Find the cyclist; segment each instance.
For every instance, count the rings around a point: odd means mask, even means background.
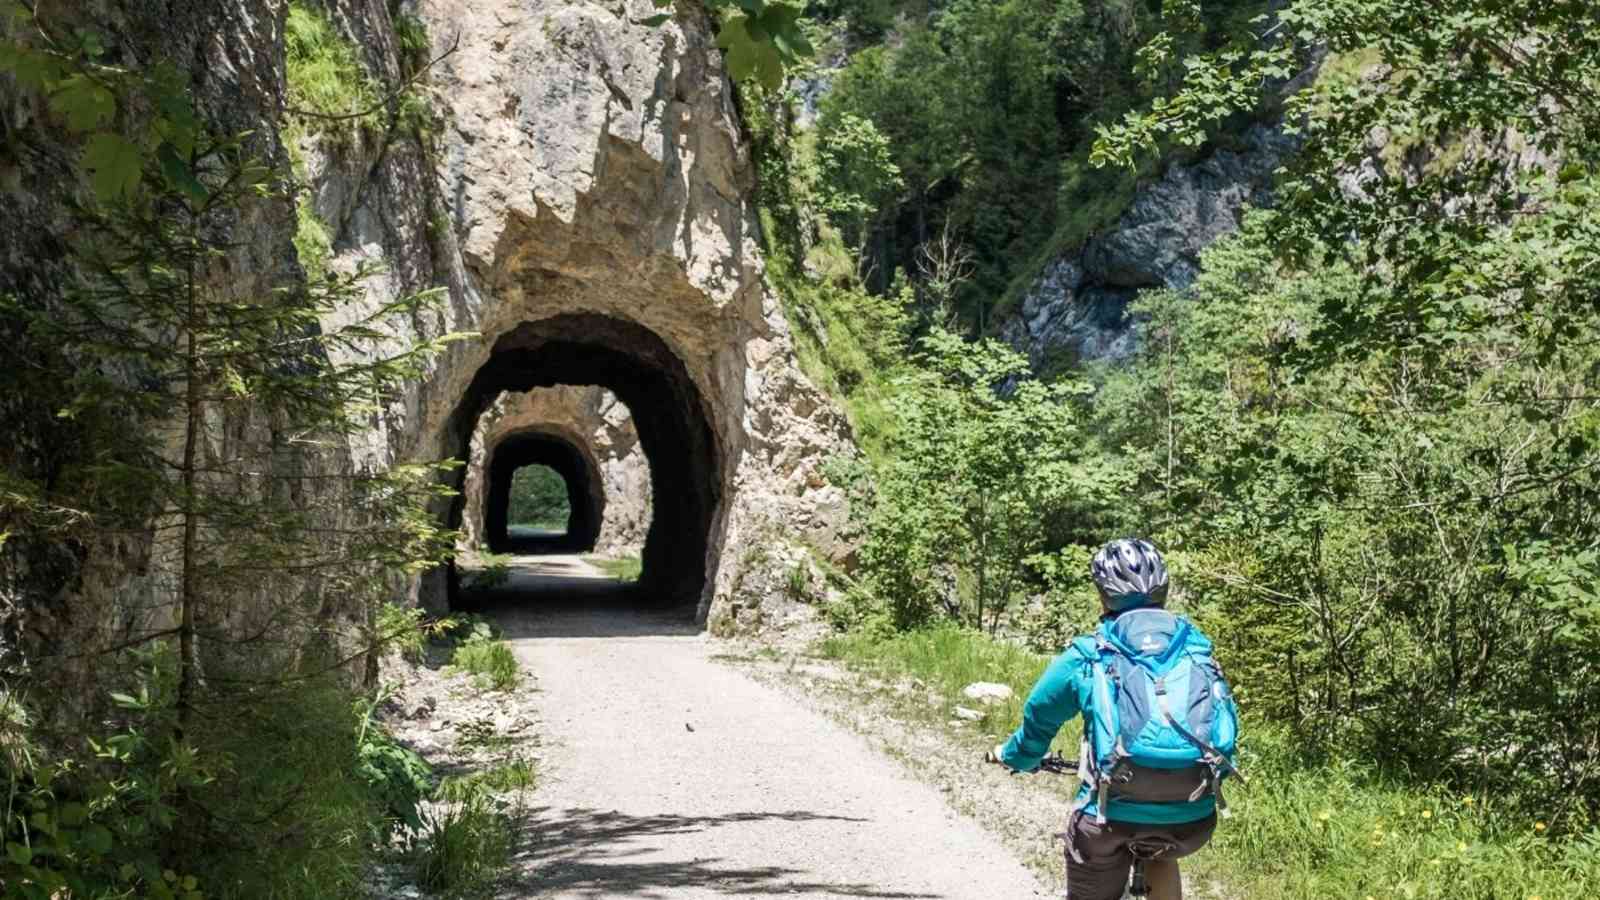
[[[1104,785],[1096,792],[1087,777],[1081,786],[1066,831],[1067,900],[1120,900],[1130,877],[1136,848],[1147,860],[1145,872],[1152,900],[1181,900],[1182,890],[1177,859],[1199,850],[1209,841],[1216,823],[1217,798],[1214,790],[1198,798],[1147,802],[1109,797]],[[1027,698],[1021,726],[1008,741],[995,747],[986,758],[1017,773],[1037,770],[1057,732],[1068,720],[1082,714],[1089,734],[1098,644],[1092,639],[1077,639],[1049,665]],[[1133,610],[1163,608],[1169,591],[1166,566],[1155,546],[1143,539],[1114,540],[1098,551],[1091,563],[1091,574],[1101,597],[1103,628]],[[1087,745],[1079,773],[1084,776],[1091,755]],[[1192,793],[1168,794],[1185,799]],[[1156,619],[1175,620],[1163,614]]]

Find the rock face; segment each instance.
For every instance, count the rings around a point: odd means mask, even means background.
[[[1269,202],[1272,174],[1295,148],[1295,140],[1274,127],[1255,124],[1240,137],[1237,149],[1217,149],[1198,162],[1170,166],[1161,178],[1141,188],[1115,226],[1048,264],[1025,296],[1015,317],[1002,326],[1001,334],[1010,344],[1027,353],[1036,369],[1060,353],[1074,360],[1123,359],[1134,350],[1134,337],[1125,310],[1139,290],[1152,287],[1186,288],[1199,272],[1199,253],[1220,237],[1237,229],[1244,207]]]
[[[502,394],[482,416],[473,435],[465,482],[461,545],[465,550],[487,544],[484,520],[489,459],[508,438],[530,434],[557,436],[584,452],[603,505],[593,551],[606,556],[640,556],[651,517],[651,483],[649,463],[642,450],[629,410],[610,392],[600,387],[560,387],[536,389],[523,394]]]
[[[650,0],[581,4],[544,0],[303,0],[329,18],[385,93],[406,81],[393,13],[420,19],[437,61],[419,82],[431,108],[426,129],[386,122],[334,136],[307,122],[295,149],[314,215],[332,236],[331,271],[375,263],[382,273],[367,280],[367,310],[417,291],[439,289],[447,297],[439,314],[393,323],[397,343],[467,331],[479,337],[454,343],[362,433],[323,455],[319,471],[469,456],[484,413],[490,430],[535,413],[495,404],[502,394],[548,397],[598,462],[614,516],[606,518],[601,545],[622,548],[643,539],[646,594],[706,621],[735,588],[782,556],[749,548],[807,545],[825,557],[844,557],[844,499],[819,473],[822,460],[850,448],[847,421],[800,372],[780,305],[764,286],[751,191],[754,169],[707,13],[685,4],[660,28],[636,24],[658,12]],[[190,0],[158,5],[130,0],[123,4],[77,4],[113,25],[129,60],[172,59],[186,69],[204,115],[222,131],[253,130],[253,147],[285,163],[285,0]],[[112,641],[134,593],[152,610],[170,602],[171,580],[148,543],[69,555],[31,548],[32,576],[59,562],[62,572],[38,588],[0,589],[0,610],[71,610],[77,621],[35,622],[45,632],[96,629]],[[63,259],[61,195],[72,187],[70,158],[30,160],[0,187],[30,226],[0,225],[0,288],[48,295],[51,269]],[[242,290],[296,278],[295,209],[265,202],[236,223],[230,273]],[[453,575],[447,568],[415,578],[404,590],[412,600],[440,609],[450,604]],[[45,459],[50,449],[16,431],[7,444],[7,460]],[[436,509],[441,523],[473,525],[459,500]],[[618,401],[632,410],[633,438],[610,415]],[[330,596],[325,615],[353,617]],[[253,427],[249,412],[220,429]]]

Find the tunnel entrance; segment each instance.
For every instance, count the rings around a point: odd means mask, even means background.
[[[586,552],[594,548],[604,514],[605,499],[595,467],[584,450],[565,437],[534,432],[509,435],[492,448],[487,461],[487,493],[484,510],[485,538],[492,552],[522,554]]]
[[[696,610],[707,585],[711,533],[721,499],[721,457],[703,398],[684,364],[659,336],[635,323],[596,314],[570,314],[524,323],[502,335],[466,390],[450,421],[461,459],[469,458],[471,438],[480,415],[503,393],[559,386],[598,386],[612,392],[630,411],[640,447],[649,463],[651,515],[641,555],[641,573],[629,591],[630,604],[645,607]],[[563,435],[534,432],[502,438],[486,459],[485,537],[492,551],[517,553],[571,553],[593,548],[604,514],[605,499],[587,449]],[[566,532],[562,535],[522,535],[508,527],[511,486],[517,470],[536,465],[548,466],[565,480],[570,511]],[[453,563],[447,570],[451,607],[469,603]],[[451,508],[447,525],[460,527],[463,503],[459,497]],[[459,489],[467,475],[456,476]]]

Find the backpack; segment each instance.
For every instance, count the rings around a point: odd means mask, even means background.
[[[1098,799],[1097,823],[1104,825],[1108,800],[1118,799],[1148,803],[1192,802],[1214,795],[1221,815],[1228,815],[1220,787],[1225,776],[1238,773],[1234,763],[1238,733],[1237,711],[1230,688],[1212,654],[1212,642],[1189,620],[1157,607],[1132,609],[1104,623],[1095,634],[1077,640],[1091,664],[1091,697],[1086,707],[1084,741],[1079,774]]]

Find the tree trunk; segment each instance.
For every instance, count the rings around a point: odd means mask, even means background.
[[[191,719],[198,676],[198,654],[195,636],[194,613],[197,601],[196,566],[198,516],[195,506],[198,432],[201,426],[201,408],[199,384],[199,364],[196,332],[198,314],[192,262],[188,271],[188,297],[186,321],[186,349],[184,377],[185,403],[185,445],[181,471],[183,532],[179,618],[179,674],[177,690],[178,729],[181,738]]]

